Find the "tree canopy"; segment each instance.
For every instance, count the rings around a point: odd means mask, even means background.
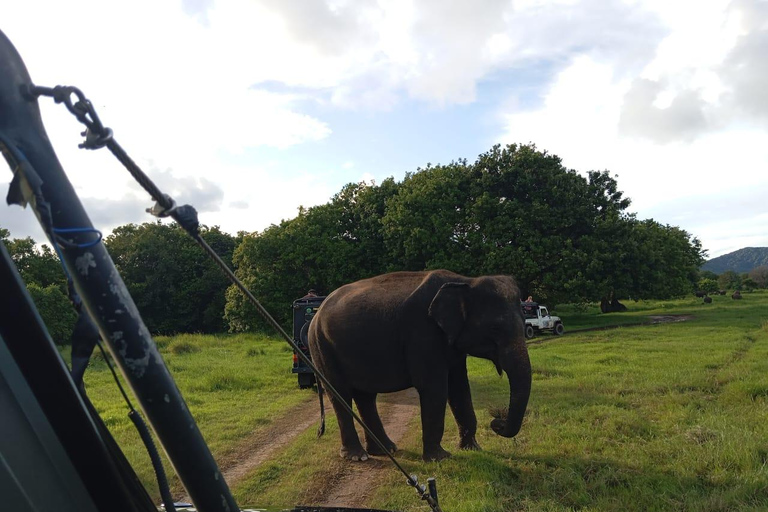
[[[379,186],[363,184],[348,184],[326,204],[306,209],[301,208],[297,217],[271,226],[259,233],[245,234],[234,255],[235,272],[276,318],[284,322],[289,316],[289,307],[293,300],[304,295],[308,289],[313,288],[324,294],[348,282],[382,273],[388,264],[388,255],[380,221],[386,209],[386,202],[397,193],[398,186],[393,179],[387,179]],[[255,310],[235,287],[231,287],[227,292],[226,319],[232,330],[246,330],[259,326],[261,321]]]
[[[311,287],[328,292],[342,284],[389,271],[446,268],[468,275],[504,273],[515,276],[524,294],[553,303],[568,301],[593,301],[608,297],[641,299],[674,297],[690,292],[698,278],[698,269],[703,260],[700,243],[685,231],[650,220],[640,221],[626,211],[630,204],[608,171],[591,171],[583,175],[564,167],[559,157],[530,145],[495,146],[471,164],[464,160],[419,169],[399,183],[390,178],[381,184],[349,184],[327,204],[299,211],[298,217],[245,236],[235,256],[238,273],[281,319],[286,319],[290,302]],[[235,292],[228,293],[227,318],[234,329],[247,329],[259,322]]]
[[[563,302],[612,301],[616,299],[671,298],[689,293],[704,275],[698,272],[704,256],[699,241],[683,230],[651,220],[639,220],[626,210],[631,205],[608,170],[582,173],[564,167],[559,157],[530,145],[495,146],[471,163],[463,160],[418,169],[399,182],[390,177],[381,183],[356,183],[345,185],[327,204],[300,209],[297,216],[256,232],[231,236],[217,228],[202,227],[202,236],[227,262],[235,265],[237,274],[279,321],[288,321],[291,302],[313,288],[325,294],[346,283],[391,271],[446,268],[465,275],[506,274],[516,277],[523,294],[552,305]],[[262,325],[257,313],[236,290],[179,226],[159,222],[123,225],[104,240],[151,333],[212,332],[253,329]],[[32,291],[53,305],[53,297],[65,301],[66,284],[55,254],[46,246],[38,248],[31,238],[10,240],[7,230],[0,232],[25,280],[37,287]],[[762,270],[753,277],[758,286],[765,280]],[[730,286],[739,276],[727,276]]]
[[[228,279],[178,224],[164,224],[158,223],[130,224],[116,228],[105,240],[107,248],[138,308],[150,332],[165,334],[184,332],[220,332],[225,330],[223,315]],[[208,244],[230,265],[236,242],[235,238],[216,227],[210,228],[203,226],[200,233]]]
[[[41,316],[54,342],[61,345],[69,343],[76,317],[73,307],[67,296],[67,286],[65,274],[57,256],[48,245],[37,246],[36,242],[30,237],[18,239],[11,239],[8,229],[0,228],[0,239],[6,247],[15,265],[26,285],[27,289]]]

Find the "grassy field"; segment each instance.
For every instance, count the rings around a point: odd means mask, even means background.
[[[480,425],[478,436],[483,452],[461,452],[452,448],[459,441],[454,421],[448,418],[444,444],[455,456],[440,463],[422,463],[418,417],[397,457],[410,473],[437,477],[442,507],[447,511],[709,511],[768,510],[768,292],[754,292],[738,302],[728,297],[713,297],[713,304],[705,305],[695,298],[666,302],[628,302],[629,312],[607,315],[561,307],[555,312],[563,317],[567,330],[646,321],[650,315],[693,315],[687,322],[634,326],[534,338],[529,348],[534,374],[528,413],[521,433],[512,440],[500,438],[490,430],[488,408],[506,405],[508,385],[498,377],[489,362],[472,359],[470,369],[474,401]],[[169,366],[216,457],[232,456],[247,433],[262,428],[292,405],[314,397],[313,393],[299,390],[290,371],[290,352],[283,342],[251,336],[182,336],[157,340]],[[327,472],[343,469],[345,463],[338,456],[338,435],[333,414],[329,414],[328,433],[318,441],[312,428],[233,488],[239,503],[253,505],[311,503],[316,484]],[[86,375],[89,393],[148,488],[155,492],[148,461],[131,428],[103,362],[97,360]],[[407,511],[429,511],[394,469],[388,481],[374,493],[370,507]]]
[[[285,342],[259,336],[239,335],[210,336],[204,335],[182,335],[171,338],[157,337],[156,341],[160,350],[208,444],[217,460],[230,456],[241,447],[239,443],[250,432],[264,428],[293,405],[316,396],[312,391],[298,391],[295,376],[290,374],[292,351]],[[127,408],[102,357],[97,351],[85,376],[88,395],[134,467],[145,486],[154,497],[159,496],[150,461],[134,427],[127,417]],[[166,471],[169,477],[174,474],[166,462]],[[129,392],[134,407],[138,408],[138,403]],[[178,485],[178,481],[171,477],[171,485]]]

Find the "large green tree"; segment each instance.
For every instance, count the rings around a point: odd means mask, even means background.
[[[505,147],[497,146],[480,156],[472,166],[462,160],[447,166],[429,167],[406,177],[398,195],[391,200],[384,220],[392,265],[410,269],[446,267],[467,274],[507,273],[515,276],[525,294],[533,294],[537,299],[557,302],[582,298],[597,298],[615,286],[614,281],[624,275],[618,269],[623,247],[621,241],[631,229],[630,217],[623,212],[630,203],[618,190],[615,180],[606,172],[589,172],[586,177],[565,168],[558,157],[536,149],[535,145],[510,145]]]
[[[183,332],[220,332],[224,330],[225,291],[229,282],[219,269],[178,224],[164,224],[158,223],[130,224],[119,227],[104,241],[150,332],[165,334]],[[235,238],[216,227],[210,228],[203,226],[200,233],[208,244],[230,265],[236,244]]]
[[[768,288],[768,266],[762,265],[751,270],[748,274],[749,278],[753,280],[759,288]]]
[[[685,231],[675,226],[663,225],[653,220],[633,221],[630,245],[631,251],[627,254],[626,263],[627,274],[631,279],[629,286],[616,290],[622,296],[637,299],[666,299],[682,296],[693,291],[699,275],[698,269],[704,260],[700,242]]]

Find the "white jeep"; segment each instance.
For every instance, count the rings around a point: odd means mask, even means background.
[[[546,330],[558,335],[562,335],[565,331],[562,321],[559,317],[550,315],[546,307],[534,302],[522,302],[521,305],[525,321],[525,335],[527,339],[531,338],[537,333]]]

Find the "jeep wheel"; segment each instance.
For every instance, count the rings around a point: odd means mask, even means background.
[[[528,340],[529,339],[533,338],[534,334],[534,330],[532,326],[530,325],[526,325],[525,328],[525,336]]]
[[[553,330],[554,334],[558,335],[562,335],[564,332],[564,327],[562,323],[557,323],[554,328]]]

